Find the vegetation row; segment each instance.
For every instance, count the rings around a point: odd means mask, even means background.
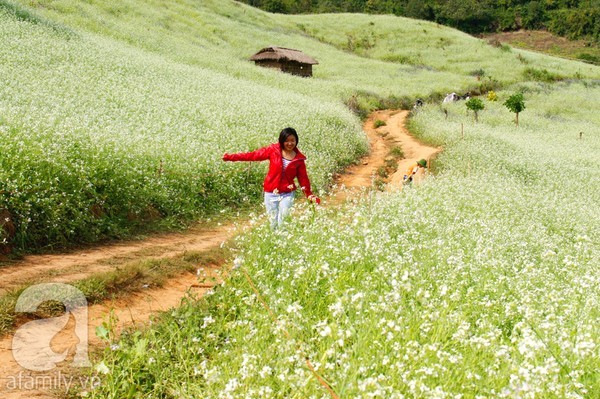
[[[523,0],[501,1],[488,0],[484,1],[468,0],[399,0],[321,0],[305,1],[283,0],[241,0],[245,3],[271,12],[296,14],[301,13],[336,13],[345,12],[358,13],[389,14],[433,21],[471,33],[510,31],[522,29],[546,29],[556,34],[574,39],[587,39],[597,44],[600,43],[600,26],[597,21],[600,17],[600,7],[592,0],[565,0],[551,1]]]

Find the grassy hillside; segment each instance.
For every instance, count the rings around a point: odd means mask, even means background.
[[[365,140],[356,118],[343,103],[366,110],[387,105],[410,104],[415,97],[439,97],[447,92],[507,84],[523,78],[526,65],[563,77],[599,77],[598,69],[581,63],[570,62],[504,48],[495,48],[461,33],[424,22],[386,16],[275,16],[232,1],[205,1],[145,2],[133,1],[30,1],[0,3],[0,33],[2,40],[0,115],[3,153],[0,208],[8,208],[16,227],[16,236],[3,237],[20,251],[126,235],[143,225],[187,220],[235,205],[258,202],[264,165],[226,165],[219,161],[222,152],[247,150],[272,142],[280,128],[293,125],[301,132],[301,148],[309,155],[309,171],[317,188],[324,190],[331,175],[365,151]],[[247,58],[270,43],[300,49],[319,60],[313,79],[304,79],[256,67]],[[363,31],[373,36],[373,45],[367,50],[362,47],[346,48],[348,35],[359,37]],[[483,70],[491,79],[477,82],[473,72]]]
[[[456,30],[452,30],[434,23],[390,16],[368,16],[357,14],[342,15],[336,14],[324,14],[322,15],[298,16],[289,17],[290,21],[294,21],[300,29],[312,37],[340,48],[368,58],[392,62],[417,69],[431,69],[438,71],[473,77],[478,74],[495,80],[502,84],[508,84],[524,80],[524,71],[529,67],[534,66],[568,78],[575,77],[596,77],[595,69],[578,62],[568,62],[536,53],[513,49],[508,46],[493,47],[486,41],[478,39]],[[470,82],[470,86],[476,87],[475,82]]]
[[[522,80],[522,73],[529,63],[567,77],[596,77],[598,71],[581,63],[572,63],[527,52],[489,46],[487,42],[430,22],[397,17],[354,14],[334,14],[291,16],[270,14],[233,1],[208,1],[142,2],[132,0],[123,2],[91,1],[74,5],[72,1],[35,2],[37,12],[53,20],[116,39],[164,56],[176,61],[210,68],[218,71],[268,83],[272,74],[258,70],[246,59],[260,48],[273,44],[301,49],[321,61],[315,70],[316,81],[300,82],[296,79],[285,80],[287,87],[314,95],[325,92],[331,95],[349,95],[360,90],[373,91],[380,95],[426,95],[437,90],[443,92],[476,85],[469,73],[482,69],[502,84]],[[354,57],[352,53],[370,58],[387,62],[376,63]],[[364,68],[370,68],[373,73],[365,75]]]

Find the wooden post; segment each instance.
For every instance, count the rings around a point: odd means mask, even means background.
[[[461,125],[461,139],[464,139],[464,126],[462,122]]]
[[[579,139],[582,139],[583,132],[580,132],[579,135]]]

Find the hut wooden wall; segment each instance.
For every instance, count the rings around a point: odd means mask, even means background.
[[[282,71],[296,75],[306,77],[312,76],[312,65],[308,64],[303,64],[295,62],[288,62],[282,64]]]
[[[312,65],[308,64],[304,64],[296,62],[283,62],[272,60],[259,60],[261,61],[256,61],[256,65],[264,67],[277,69],[284,72],[299,76],[308,77],[312,77]]]

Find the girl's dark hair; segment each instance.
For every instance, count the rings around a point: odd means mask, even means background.
[[[285,142],[289,136],[294,136],[296,139],[296,144],[298,144],[299,140],[298,135],[295,129],[290,127],[287,127],[280,132],[279,139],[279,144],[282,149]]]

